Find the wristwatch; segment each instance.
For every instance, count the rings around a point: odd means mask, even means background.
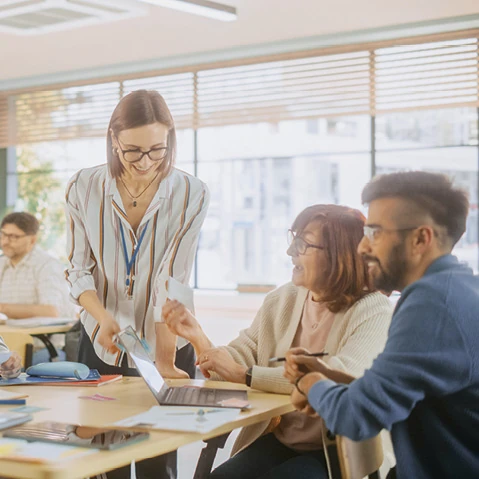
[[[252,373],[253,367],[251,367],[246,371],[245,378],[245,384],[249,387],[251,387],[252,377]]]

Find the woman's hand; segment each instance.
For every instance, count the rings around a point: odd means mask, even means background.
[[[176,335],[184,338],[190,342],[193,343],[202,330],[196,318],[184,305],[176,300],[167,300],[163,306],[162,311],[162,316],[166,324],[171,332]]]
[[[188,373],[180,369],[173,365],[168,366],[160,365],[157,361],[156,366],[162,377],[166,379],[190,379]]]
[[[21,371],[21,358],[16,352],[12,352],[10,358],[6,361],[0,365],[0,376],[6,379],[11,379],[15,378],[19,376]]]
[[[323,361],[317,357],[307,356],[310,352],[303,348],[292,348],[285,355],[286,359],[285,366],[284,377],[294,384],[297,379],[310,372],[318,372],[327,376],[330,371],[329,366]]]
[[[120,351],[119,350],[114,341],[114,336],[120,332],[120,328],[117,322],[111,316],[107,316],[100,322],[100,328],[98,334],[98,343],[106,349],[109,353],[114,354]]]
[[[226,348],[222,347],[205,350],[198,358],[197,361],[203,374],[207,378],[211,377],[209,371],[213,371],[222,377],[224,380],[237,383],[245,384],[247,367],[237,364]]]

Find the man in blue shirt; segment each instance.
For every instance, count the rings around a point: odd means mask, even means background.
[[[402,479],[479,478],[479,280],[468,267],[460,263],[449,253],[465,231],[468,203],[465,193],[455,188],[445,176],[422,172],[400,172],[375,178],[364,188],[362,200],[369,205],[368,219],[359,251],[368,263],[368,268],[377,289],[389,291],[396,290],[403,292],[394,312],[386,347],[363,377],[352,381],[349,385],[338,384],[327,377],[340,378],[341,374],[330,370],[319,360],[289,354],[286,369],[298,369],[298,364],[308,364],[310,373],[298,378],[291,400],[296,408],[307,413],[317,412],[332,432],[359,441],[375,436],[383,429],[390,429],[397,461],[397,477]]]

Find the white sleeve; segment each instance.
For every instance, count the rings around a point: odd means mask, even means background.
[[[209,203],[209,192],[205,184],[201,183],[201,188],[199,188],[191,199],[188,207],[184,212],[184,219],[174,237],[174,239],[168,246],[165,254],[161,262],[159,270],[155,280],[155,284],[153,294],[154,318],[155,322],[162,322],[161,309],[167,298],[167,281],[170,276],[174,278],[182,284],[188,284],[195,257],[200,231],[206,216]]]
[[[88,290],[96,291],[96,288],[92,272],[96,265],[96,261],[92,253],[79,207],[79,200],[77,196],[77,181],[80,171],[72,178],[67,186],[66,193],[67,235],[67,239],[68,257],[70,265],[66,271],[66,278],[70,286],[70,296],[74,303],[78,305],[78,299],[81,294]]]

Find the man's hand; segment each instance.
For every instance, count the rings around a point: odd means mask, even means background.
[[[21,371],[21,358],[16,352],[12,352],[10,358],[2,364],[0,366],[0,376],[6,379],[10,379],[15,378],[19,376]]]
[[[284,373],[284,377],[294,384],[297,379],[310,372],[318,372],[327,376],[330,371],[330,367],[323,361],[317,357],[307,356],[310,352],[303,348],[292,348],[285,355],[286,359]]]
[[[102,320],[100,324],[100,328],[98,334],[98,343],[106,349],[112,354],[119,352],[118,348],[115,344],[113,340],[114,336],[120,332],[120,328],[117,322],[111,316],[107,316]]]
[[[213,371],[222,377],[224,380],[232,382],[244,384],[246,379],[246,372],[248,368],[237,363],[235,361],[226,348],[222,347],[210,349],[205,351],[199,356],[197,361],[203,374],[207,378],[211,377],[209,371]]]
[[[317,416],[316,411],[309,405],[308,400],[308,395],[311,388],[316,382],[327,378],[319,373],[309,373],[297,381],[294,389],[291,396],[291,400],[294,407],[299,411],[310,416]]]

